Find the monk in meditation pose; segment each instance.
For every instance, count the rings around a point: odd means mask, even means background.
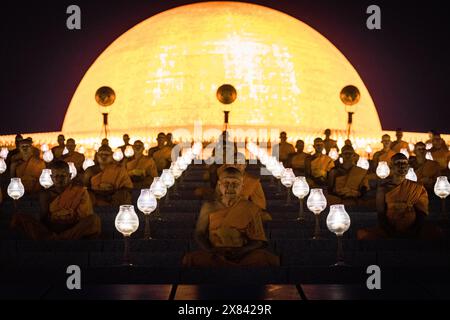
[[[396,134],[396,141],[392,142],[391,147],[391,148],[394,153],[398,153],[402,150],[400,149],[406,149],[410,154],[411,152],[411,150],[409,150],[409,144],[406,142],[402,140],[403,136],[403,132],[401,129],[397,129]]]
[[[119,147],[122,151],[124,153],[127,146],[131,146],[130,142],[129,144],[130,138],[128,134],[124,134],[123,137],[124,145],[123,145]]]
[[[97,157],[98,164],[88,168],[84,175],[84,185],[88,188],[94,206],[100,206],[111,205],[116,206],[126,204],[131,204],[131,189],[133,188],[133,184],[127,172],[126,168],[119,164],[114,162],[112,155],[112,149],[108,146],[101,146],[98,150],[96,158]]]
[[[304,141],[302,140],[297,140],[296,145],[295,147],[297,151],[289,156],[288,163],[288,167],[292,168],[296,176],[304,176],[305,174],[305,160],[310,155],[302,151],[304,151]]]
[[[331,134],[331,130],[330,129],[326,129],[324,132],[325,137],[324,142],[324,147],[326,151],[327,156],[328,155],[331,149],[334,148],[338,151],[339,151],[339,149],[336,141],[330,138]]]
[[[324,149],[324,143],[321,137],[314,139],[314,146],[315,153],[306,159],[305,164],[305,171],[309,186],[317,186],[317,187],[326,185],[329,171],[334,167],[334,162],[329,156],[322,153]]]
[[[375,171],[379,163],[379,162],[384,161],[388,163],[388,166],[391,162],[391,159],[394,154],[395,156],[395,152],[391,149],[391,140],[389,135],[385,133],[382,137],[381,143],[383,144],[383,149],[379,151],[376,152],[373,156],[373,161],[372,159],[373,167],[373,171]]]
[[[231,166],[220,172],[218,183],[221,195],[220,200],[203,203],[197,223],[194,238],[202,250],[186,254],[183,259],[183,265],[187,267],[254,267],[279,266],[279,258],[271,253],[263,249],[267,242],[260,214],[261,208],[249,201],[241,198],[241,194],[243,182],[243,176],[241,171]]]
[[[329,204],[342,204],[349,206],[363,205],[361,199],[369,189],[369,184],[366,170],[355,165],[353,160],[354,158],[354,151],[353,147],[347,146],[342,147],[342,153],[343,163],[331,170],[328,177],[328,193],[327,200]]]
[[[41,192],[40,197],[40,222],[29,215],[16,213],[13,216],[11,222],[11,228],[17,229],[23,232],[29,237],[34,240],[77,240],[83,238],[90,238],[98,236],[101,232],[101,225],[100,218],[94,213],[91,201],[88,192],[83,186],[73,183],[70,178],[69,167],[67,163],[61,160],[56,160],[50,164],[51,174],[53,186],[46,190]]]
[[[432,155],[434,160],[438,162],[440,166],[441,172],[445,172],[447,168],[448,162],[450,159],[450,154],[447,146],[445,142],[441,137],[439,133],[435,133],[433,137],[432,142],[433,147],[430,151]]]
[[[149,188],[152,182],[153,182],[153,178],[158,176],[156,165],[153,158],[148,157],[143,155],[144,145],[142,141],[139,140],[135,141],[133,146],[134,154],[133,158],[126,163],[126,168],[135,188],[140,189],[145,188]]]
[[[418,142],[415,146],[414,152],[416,157],[409,157],[410,165],[414,170],[417,176],[417,182],[423,184],[429,192],[433,192],[434,185],[436,180],[440,173],[440,167],[438,162],[431,160],[426,159],[426,152],[427,154],[426,145],[422,142]]]
[[[295,150],[293,145],[287,142],[287,135],[284,131],[280,133],[280,140],[279,144],[275,144],[273,147],[272,152],[272,156],[274,156],[278,158],[280,162],[282,162],[284,166],[288,166],[288,159],[290,154],[295,153]]]
[[[60,134],[57,139],[58,145],[58,146],[53,147],[51,150],[54,156],[54,160],[57,160],[61,158],[65,147],[65,139],[64,135]]]
[[[73,162],[76,168],[78,173],[82,172],[83,170],[82,166],[85,159],[85,155],[76,151],[75,152],[76,146],[76,144],[74,139],[70,138],[67,140],[66,147],[68,151],[68,153],[67,154],[62,156],[62,158],[65,162],[70,163],[68,162]]]
[[[150,148],[148,152],[148,157],[152,157],[156,164],[159,176],[161,174],[163,169],[167,169],[170,168],[171,160],[172,162],[171,155],[172,148],[165,145],[166,141],[166,135],[162,132],[157,135],[157,146]]]
[[[32,147],[32,142],[31,138],[27,138],[20,141],[19,146],[20,153],[13,157],[16,159],[13,159],[10,168],[10,177],[16,177],[21,178],[22,183],[24,186],[26,193],[35,193],[40,191],[41,187],[39,182],[39,178],[41,174],[43,169],[46,167],[45,162],[36,157],[33,152]]]
[[[357,237],[360,240],[371,240],[393,238],[442,239],[442,231],[434,226],[425,222],[426,217],[428,214],[428,206],[429,202],[427,192],[424,186],[420,184],[406,179],[405,177],[409,169],[408,160],[405,155],[398,153],[392,157],[393,171],[393,175],[391,179],[386,179],[381,182],[377,189],[376,203],[378,215],[379,226],[375,228],[358,230]]]

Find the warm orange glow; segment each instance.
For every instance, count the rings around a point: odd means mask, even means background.
[[[96,136],[101,131],[102,119],[93,96],[99,87],[106,86],[113,88],[117,96],[108,119],[113,133],[144,131],[155,133],[160,129],[173,131],[177,128],[185,128],[192,131],[194,121],[200,120],[205,127],[222,128],[224,107],[216,99],[216,89],[226,82],[237,88],[238,98],[231,106],[230,123],[232,127],[277,129],[289,131],[291,136],[300,135],[300,127],[302,132],[321,132],[325,128],[345,130],[347,115],[339,96],[341,89],[350,84],[357,86],[362,94],[355,116],[354,134],[380,134],[381,127],[376,109],[368,91],[355,69],[339,50],[323,36],[304,23],[281,12],[258,5],[235,2],[209,2],[182,6],[156,15],[135,26],[117,39],[101,54],[87,72],[76,90],[67,112],[62,129],[64,133],[90,133]]]

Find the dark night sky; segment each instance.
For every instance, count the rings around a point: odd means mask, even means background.
[[[280,0],[276,1],[248,1],[277,9],[301,20],[314,28],[336,45],[350,61],[360,74],[377,106],[383,129],[390,130],[400,127],[407,131],[426,131],[433,129],[450,134],[448,100],[447,96],[450,92],[449,69],[450,48],[445,45],[449,38],[450,25],[447,14],[438,1],[428,1],[422,5],[416,5],[410,1],[370,1]],[[18,132],[43,132],[60,130],[68,104],[81,78],[98,55],[115,39],[134,25],[159,12],[195,1],[131,0],[115,1],[97,0],[34,1],[1,3],[1,47],[0,134],[10,134]],[[80,5],[82,13],[82,31],[70,31],[66,29],[66,7],[71,4]],[[382,31],[371,31],[366,28],[366,7],[371,4],[380,5],[382,12]]]

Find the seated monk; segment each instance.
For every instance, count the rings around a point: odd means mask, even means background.
[[[331,170],[328,177],[328,190],[327,201],[330,205],[335,204],[343,204],[347,206],[362,206],[366,204],[362,199],[363,197],[369,189],[369,184],[366,170],[359,167],[354,164],[354,149],[350,146],[344,146],[342,150],[342,155],[343,163]]]
[[[306,158],[305,165],[305,172],[308,183],[311,187],[318,187],[323,186],[327,184],[327,179],[329,171],[334,167],[334,162],[328,155],[324,155],[322,152],[324,149],[324,144],[322,138],[315,138],[313,146],[315,150],[315,154]]]
[[[41,212],[40,213],[40,222],[28,215],[16,213],[12,216],[11,228],[17,229],[23,232],[29,237],[34,240],[76,240],[84,238],[90,238],[98,236],[101,232],[101,222],[99,217],[94,213],[91,201],[88,192],[83,186],[74,184],[70,178],[70,173],[68,164],[60,159],[50,163],[51,175],[54,185],[50,188],[41,192],[40,197]]]
[[[330,138],[331,134],[331,130],[330,129],[326,129],[324,132],[325,138],[323,141],[324,141],[324,147],[327,155],[328,155],[331,149],[334,148],[339,152],[339,148],[336,141]]]
[[[45,162],[34,156],[32,149],[32,142],[31,138],[27,138],[20,141],[19,146],[20,153],[14,157],[16,159],[12,159],[10,170],[11,177],[16,177],[21,178],[22,183],[24,186],[26,193],[35,193],[40,191],[41,187],[39,182],[39,178],[41,174],[43,169],[46,167]]]
[[[250,201],[242,199],[240,195],[242,190],[243,180],[242,172],[235,168],[229,167],[220,172],[218,185],[221,195],[220,200],[204,203],[201,209],[194,236],[201,250],[186,254],[183,259],[183,266],[188,267],[254,267],[279,266],[279,258],[271,253],[263,249],[267,242],[260,214],[261,209]]]
[[[76,151],[75,152],[76,147],[75,140],[71,138],[70,137],[67,141],[66,146],[68,153],[62,156],[62,158],[65,162],[70,163],[68,162],[73,162],[76,168],[78,173],[81,173],[83,170],[82,166],[85,159],[84,155]]]
[[[265,196],[264,191],[260,182],[259,178],[245,171],[246,167],[246,164],[227,164],[223,165],[218,169],[217,173],[220,177],[221,172],[229,167],[233,167],[238,169],[243,175],[243,183],[242,190],[240,195],[242,199],[249,200],[263,210],[267,209],[266,208],[266,200]],[[266,212],[262,211],[264,214],[262,217],[264,221],[271,220],[271,216]],[[220,199],[220,193],[219,184],[217,184],[215,189],[216,191],[216,199]]]
[[[430,151],[434,160],[435,161],[439,163],[441,172],[442,174],[446,171],[448,164],[449,159],[450,161],[450,153],[447,146],[445,142],[441,137],[439,133],[435,133],[433,137],[432,143],[433,147]]]
[[[403,132],[401,129],[397,129],[396,134],[396,141],[392,142],[391,147],[391,148],[394,153],[398,153],[403,149],[405,149],[410,153],[413,151],[409,149],[409,144],[405,141],[402,140],[403,136]]]
[[[112,149],[108,146],[101,146],[98,150],[96,157],[97,157],[98,164],[88,168],[84,175],[84,184],[88,189],[94,206],[103,206],[110,205],[117,206],[125,204],[131,204],[131,189],[133,188],[133,184],[125,168],[119,164],[115,163],[112,157]]]
[[[134,157],[126,163],[126,168],[129,175],[133,183],[134,188],[139,189],[145,188],[149,188],[149,187],[153,181],[153,178],[158,176],[156,165],[153,159],[149,157],[143,156],[144,146],[142,141],[138,140],[133,143]]]
[[[438,162],[431,160],[426,159],[426,152],[427,154],[426,145],[422,142],[418,142],[415,146],[414,152],[416,157],[409,157],[410,165],[414,170],[417,176],[417,182],[423,184],[428,191],[434,192],[434,185],[436,180],[440,173],[440,167]]]
[[[60,134],[57,139],[58,145],[52,148],[51,150],[54,156],[54,159],[57,160],[61,158],[65,147],[65,139],[64,135]]]
[[[297,140],[295,148],[297,149],[296,153],[294,153],[290,154],[288,161],[288,167],[292,168],[296,176],[304,176],[305,174],[305,160],[310,155],[302,151],[304,151],[304,141],[300,140]]]
[[[272,149],[272,156],[276,156],[279,161],[283,163],[284,167],[288,165],[288,159],[290,154],[295,153],[295,150],[293,145],[287,142],[287,135],[284,131],[280,133],[280,140],[279,144],[275,144]]]
[[[388,165],[390,165],[392,156],[396,154],[395,153],[391,148],[391,140],[390,135],[386,134],[382,136],[381,144],[382,142],[383,146],[383,150],[378,151],[373,155],[372,164],[372,169],[371,171],[375,172],[377,167],[378,167],[379,162],[384,161],[388,163]]]
[[[161,175],[163,169],[167,169],[171,167],[170,166],[172,160],[171,156],[172,148],[165,145],[166,141],[166,137],[164,133],[160,132],[157,137],[157,146],[150,148],[148,152],[148,157],[152,157],[155,162],[159,175]]]
[[[428,213],[428,195],[426,190],[421,184],[408,180],[405,178],[409,168],[407,156],[399,153],[392,157],[393,170],[393,174],[392,178],[383,180],[378,186],[377,191],[376,206],[377,206],[379,226],[375,228],[358,230],[357,235],[358,240],[370,240],[396,238],[411,238],[433,240],[443,238],[442,230],[424,221]]]

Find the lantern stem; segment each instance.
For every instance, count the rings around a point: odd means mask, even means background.
[[[446,214],[445,216],[446,212],[446,198],[441,198],[441,217],[444,218],[445,218]]]
[[[163,220],[160,214],[160,199],[157,199],[157,205],[156,209],[155,216],[158,221],[162,221]]]
[[[14,212],[17,213],[18,211],[18,201],[17,199],[13,199]]]
[[[107,127],[108,129],[108,113],[102,113],[103,117],[103,126],[104,130],[105,138],[107,138],[108,132]]]
[[[289,186],[287,189],[287,192],[286,205],[290,205],[291,203],[291,189]]]
[[[342,235],[337,235],[337,261],[336,265],[344,265],[344,257],[342,241]]]
[[[230,111],[223,111],[224,113],[224,131],[227,131],[229,122],[229,115]]]
[[[320,236],[321,232],[320,227],[320,214],[315,214],[315,228],[313,240],[317,240],[321,238]]]
[[[144,217],[145,219],[144,239],[146,240],[151,240],[152,238],[150,232],[150,216],[147,214],[146,213]]]
[[[300,198],[299,201],[300,202],[299,209],[299,215],[297,219],[297,221],[302,222],[305,220],[304,213],[304,209],[303,198]]]
[[[131,263],[129,251],[129,236],[124,236],[124,251],[123,260],[123,264],[127,266],[131,266],[132,265]]]
[[[348,116],[347,131],[347,139],[350,139],[351,128],[353,121],[353,116],[354,112],[348,112]]]

